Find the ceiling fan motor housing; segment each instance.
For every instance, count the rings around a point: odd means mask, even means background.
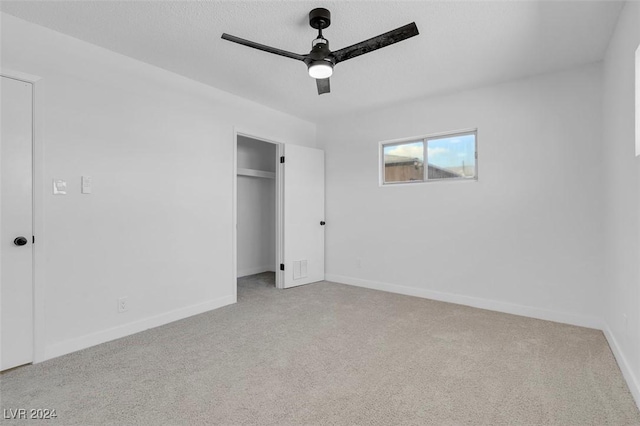
[[[307,63],[324,60],[333,63],[331,59],[331,52],[329,48],[329,42],[324,39],[327,42],[323,43],[316,43],[312,48],[308,56],[305,60]]]

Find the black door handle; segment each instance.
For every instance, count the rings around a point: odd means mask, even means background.
[[[320,225],[323,226],[327,223],[324,221],[320,221]]]
[[[26,245],[28,241],[25,237],[21,236],[14,239],[14,244],[17,246],[22,246]]]

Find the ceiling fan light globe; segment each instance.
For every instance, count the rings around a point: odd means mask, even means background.
[[[330,62],[324,61],[317,61],[309,64],[308,71],[311,78],[318,79],[323,79],[331,77],[333,70],[333,66]]]

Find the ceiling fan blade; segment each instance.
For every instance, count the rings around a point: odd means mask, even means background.
[[[317,86],[318,92],[319,95],[330,92],[330,81],[329,77],[324,79],[316,79]]]
[[[390,45],[417,35],[419,34],[416,24],[414,22],[359,43],[353,45],[339,50],[332,53],[336,63],[344,61],[370,52]]]
[[[303,61],[305,59],[305,55],[302,55],[275,48],[258,43],[254,42],[231,35],[224,33],[222,35],[222,39],[226,40],[240,44],[260,50],[282,56],[287,57],[294,59]]]

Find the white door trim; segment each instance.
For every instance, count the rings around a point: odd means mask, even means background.
[[[32,96],[32,185],[32,216],[33,220],[32,227],[34,236],[36,237],[32,252],[33,256],[33,323],[34,327],[33,334],[34,344],[33,363],[45,361],[45,321],[44,314],[45,286],[44,261],[45,257],[44,236],[44,187],[44,165],[43,122],[44,100],[43,96],[44,86],[42,78],[12,69],[0,68],[1,76],[30,83],[33,87]]]
[[[234,126],[233,130],[232,147],[233,151],[232,184],[232,276],[232,282],[234,301],[237,302],[237,168],[237,142],[238,136],[242,136],[268,143],[275,144],[278,157],[284,156],[284,143],[260,136],[256,136],[257,132],[247,131]],[[275,229],[276,241],[276,265],[283,263],[283,251],[284,247],[283,240],[283,201],[284,197],[283,188],[284,183],[283,178],[282,168],[279,164],[276,168],[276,174],[275,178],[276,186],[276,225]],[[282,271],[276,266],[276,288],[280,289],[284,288],[284,277]]]

